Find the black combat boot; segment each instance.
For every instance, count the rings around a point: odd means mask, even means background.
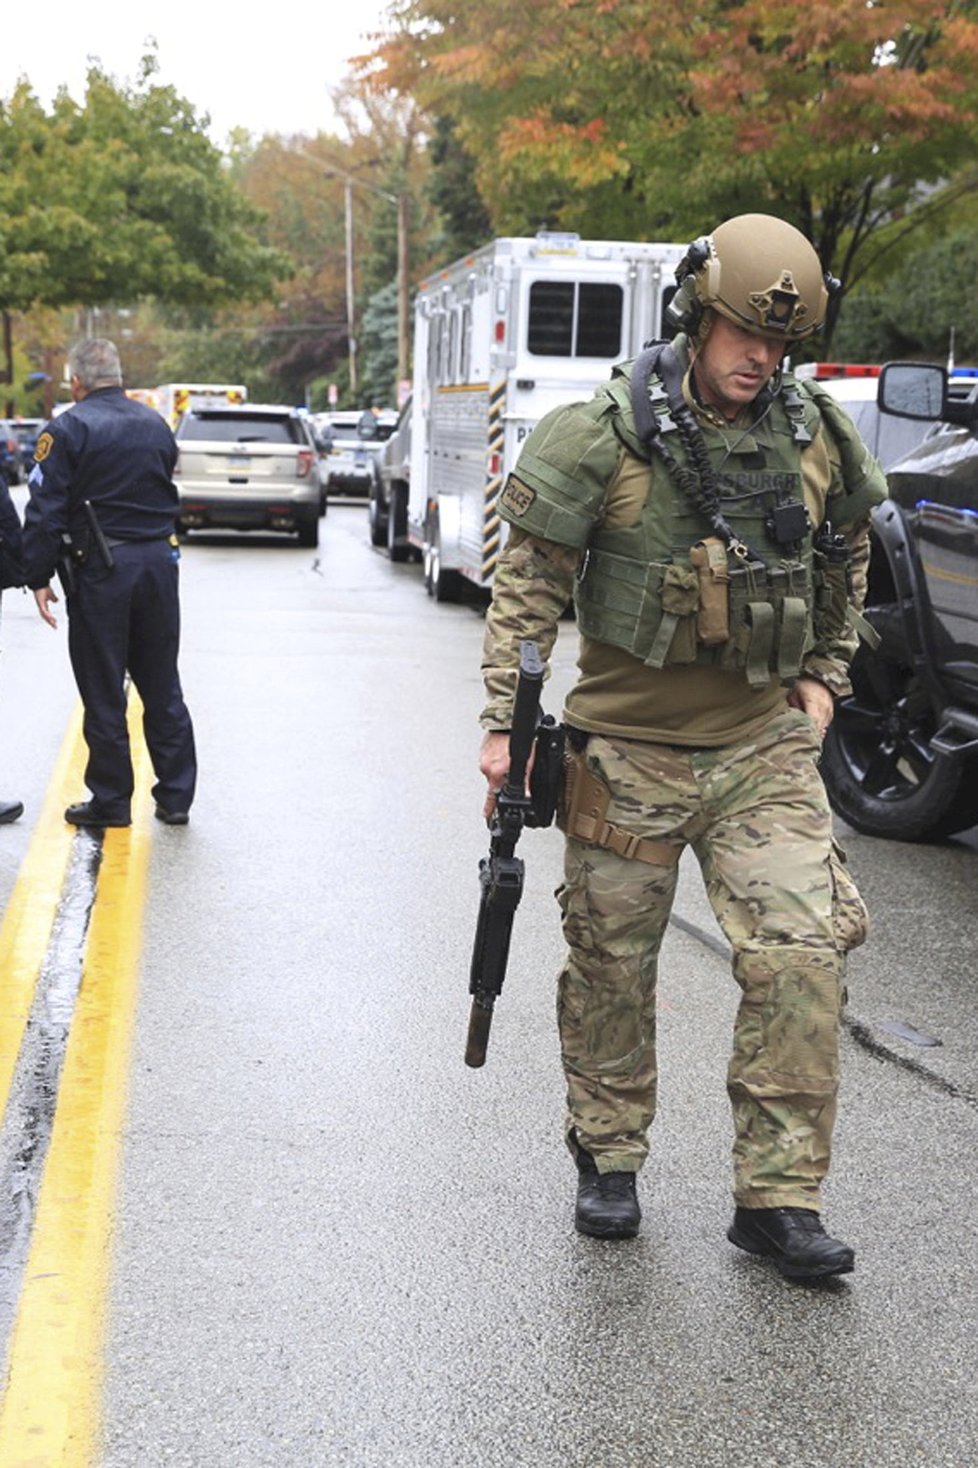
[[[575,1226],[578,1232],[597,1238],[612,1239],[632,1237],[638,1232],[641,1214],[636,1194],[636,1173],[628,1171],[616,1171],[600,1174],[591,1155],[582,1149],[578,1149],[577,1160],[579,1175],[575,1219]]]
[[[64,813],[64,818],[67,823],[82,827],[109,828],[120,828],[129,827],[131,823],[129,815],[123,817],[105,811],[97,805],[95,800],[71,804]]]
[[[788,1207],[757,1209],[737,1208],[727,1236],[730,1241],[747,1252],[772,1258],[783,1277],[794,1280],[811,1280],[851,1272],[854,1266],[854,1249],[826,1233],[816,1210]]]

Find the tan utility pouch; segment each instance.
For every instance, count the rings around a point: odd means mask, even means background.
[[[563,788],[557,814],[557,826],[570,838],[609,850],[626,859],[636,859],[656,866],[672,866],[678,863],[682,849],[679,845],[649,841],[608,822],[606,816],[610,800],[610,791],[603,781],[588,767],[585,752],[573,749],[569,743],[565,746]]]
[[[710,537],[694,544],[690,550],[690,561],[697,573],[699,584],[699,604],[697,620],[697,640],[704,645],[717,645],[727,642],[730,636],[729,615],[729,576],[726,545],[717,537]]]

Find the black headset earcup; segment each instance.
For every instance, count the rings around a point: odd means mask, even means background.
[[[676,329],[688,335],[694,334],[702,318],[703,309],[697,295],[694,275],[687,275],[666,308],[666,315],[671,325]]]

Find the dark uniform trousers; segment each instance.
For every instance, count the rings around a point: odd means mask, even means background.
[[[193,728],[180,683],[177,664],[179,641],[178,565],[168,540],[112,542],[113,568],[106,568],[94,556],[76,570],[75,587],[68,599],[68,642],[70,659],[84,707],[83,731],[90,754],[84,780],[95,802],[111,819],[129,819],[133,774],[128,732],[125,676],[128,669],[144,705],[144,734],[156,777],[152,793],[157,804],[170,811],[189,811],[196,785],[196,760]]]

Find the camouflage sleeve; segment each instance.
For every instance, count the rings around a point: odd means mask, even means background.
[[[479,722],[488,731],[508,731],[518,674],[520,641],[536,640],[542,662],[547,664],[556,638],[559,621],[572,596],[575,577],[582,553],[576,549],[540,539],[513,528],[495,570],[492,599],[486,618],[482,662],[487,701]]]
[[[831,434],[821,434],[810,463],[818,467],[808,470],[816,477],[825,477],[817,492],[824,505],[822,518],[830,520],[835,531],[844,535],[849,547],[849,603],[857,612],[863,609],[867,590],[870,549],[870,519],[863,504],[857,518],[846,523],[846,513],[855,503],[846,490],[843,461],[839,446]],[[852,692],[848,670],[858,644],[858,635],[851,626],[829,644],[819,643],[803,662],[802,675],[816,678],[827,686],[836,697],[847,695]],[[870,473],[868,479],[876,492],[875,474]]]

